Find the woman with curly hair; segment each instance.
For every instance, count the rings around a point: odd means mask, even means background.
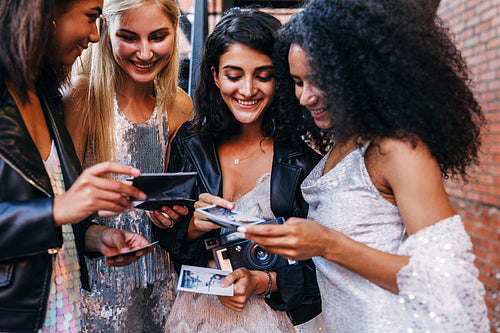
[[[488,328],[483,286],[479,281],[470,239],[459,216],[455,214],[443,186],[443,178],[467,178],[467,167],[478,162],[479,134],[484,121],[482,112],[469,86],[470,81],[465,63],[440,20],[415,1],[387,0],[383,2],[368,0],[313,0],[281,30],[277,64],[284,63],[283,71],[289,71],[288,85],[293,81],[296,98],[306,110],[306,118],[311,128],[318,127],[333,146],[302,184],[302,194],[310,206],[308,219],[290,218],[284,225],[240,227],[239,232],[267,249],[290,259],[302,260],[311,258],[315,261],[323,304],[323,312],[328,330],[338,332],[392,331],[397,332],[487,332]]]
[[[301,141],[297,128],[302,116],[298,114],[288,114],[286,109],[277,109],[273,103],[275,88],[273,61],[274,34],[282,24],[275,18],[259,10],[234,8],[221,19],[207,40],[200,70],[200,83],[195,93],[196,115],[193,121],[182,126],[173,142],[168,171],[196,171],[199,175],[192,194],[196,208],[214,204],[268,220],[278,217],[307,216],[307,208],[300,191],[300,183],[321,157]],[[246,331],[293,332],[293,325],[308,321],[321,311],[319,291],[312,261],[308,260],[295,265],[285,266],[268,272],[236,267],[224,280],[225,287],[234,284],[234,296],[197,295],[187,292],[179,292],[167,323],[167,330],[173,332],[213,331],[218,332]],[[215,263],[211,252],[206,251],[204,240],[229,232],[206,220],[204,215],[197,212],[189,215],[168,231],[159,230],[161,243],[172,255],[175,263],[214,267]],[[258,297],[266,293],[266,298]]]

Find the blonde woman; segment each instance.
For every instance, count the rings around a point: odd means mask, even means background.
[[[177,27],[179,12],[175,0],[109,0],[104,2],[103,15],[100,26],[101,42],[83,55],[83,61],[74,68],[73,83],[65,99],[65,121],[73,138],[78,155],[85,167],[107,160],[119,161],[124,164],[133,166],[144,172],[163,172],[169,153],[169,144],[181,124],[192,117],[193,104],[187,94],[177,87],[178,68]],[[142,331],[153,332],[161,331],[174,298],[175,275],[167,252],[158,247],[152,253],[125,269],[117,270],[104,266],[101,260],[89,261],[93,294],[84,296],[82,304],[82,315],[86,323],[82,329],[89,332],[105,330],[138,332]],[[133,209],[116,217],[99,219],[99,223],[140,233],[149,239],[153,238],[150,220],[144,211]],[[162,228],[171,227],[181,214],[187,214],[187,208],[174,206],[174,210],[164,206],[163,214],[159,211],[150,213],[151,218]]]

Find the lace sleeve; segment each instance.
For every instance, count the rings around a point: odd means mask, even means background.
[[[474,256],[471,251],[472,243],[458,214],[421,230],[408,238],[399,249],[398,254],[411,257],[409,263],[398,272],[397,278],[402,314],[412,326],[407,332],[489,332],[489,325],[484,298],[484,287],[478,279],[478,271],[474,264]]]

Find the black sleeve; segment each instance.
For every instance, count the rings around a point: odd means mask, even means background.
[[[296,265],[284,266],[277,270],[277,283],[278,291],[271,294],[271,298],[266,298],[266,302],[272,309],[288,312],[294,324],[294,326],[305,322],[313,318],[321,312],[321,299],[318,285],[316,279],[316,273],[314,264],[311,259],[305,261],[301,261]]]
[[[276,270],[277,276],[276,276],[278,291],[271,294],[270,298],[266,299],[266,303],[275,310],[287,311],[295,326],[316,317],[321,311],[321,299],[316,277],[315,265],[311,259],[303,261],[299,261],[297,265],[291,265],[282,267]],[[291,215],[298,217],[307,218],[308,206],[302,196],[300,185],[305,178],[322,157],[304,145],[303,150],[303,155],[299,158],[290,160],[289,163],[300,166],[302,170],[300,182],[295,190],[295,196],[293,201]]]

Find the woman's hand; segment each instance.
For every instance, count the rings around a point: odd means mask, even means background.
[[[250,271],[245,268],[239,268],[226,276],[222,282],[220,287],[227,287],[234,283],[234,296],[218,296],[221,303],[225,306],[235,311],[241,312],[244,308],[251,296],[257,294],[264,293],[267,289],[269,285],[269,278],[266,272],[260,271]]]
[[[54,198],[53,211],[54,221],[57,226],[79,222],[97,211],[105,211],[109,215],[117,215],[128,209],[134,207],[130,201],[130,196],[143,201],[146,197],[145,194],[133,186],[131,182],[114,180],[103,178],[103,175],[111,173],[123,174],[136,177],[140,175],[140,170],[132,167],[112,162],[103,162],[88,168],[82,173],[71,187],[64,193]]]
[[[184,206],[174,205],[172,208],[165,206],[161,208],[161,211],[159,210],[150,211],[146,212],[148,216],[154,224],[158,227],[162,229],[169,229],[173,227],[176,223],[181,222],[182,216],[186,216],[189,212],[188,208]]]
[[[335,234],[339,233],[316,222],[306,219],[291,217],[284,224],[280,225],[273,224],[251,225],[237,228],[241,238],[248,239],[258,244],[268,251],[279,255],[285,258],[295,260],[305,260],[315,256],[324,256],[326,249],[333,246],[335,238]]]
[[[208,193],[204,193],[199,196],[199,200],[194,204],[194,209],[211,205],[215,205],[226,208],[230,210],[234,209],[234,203],[228,201],[220,197],[212,195]],[[220,228],[220,226],[209,221],[204,214],[199,212],[195,210],[192,221],[193,232],[200,233],[205,233],[210,231],[214,229]]]
[[[87,230],[85,240],[86,251],[99,252],[108,257],[117,256],[113,258],[108,258],[105,263],[106,266],[125,266],[137,261],[142,256],[151,252],[153,247],[151,247],[138,251],[133,255],[126,255],[120,256],[118,254],[148,245],[150,242],[140,234],[128,231],[97,225],[92,225]]]

